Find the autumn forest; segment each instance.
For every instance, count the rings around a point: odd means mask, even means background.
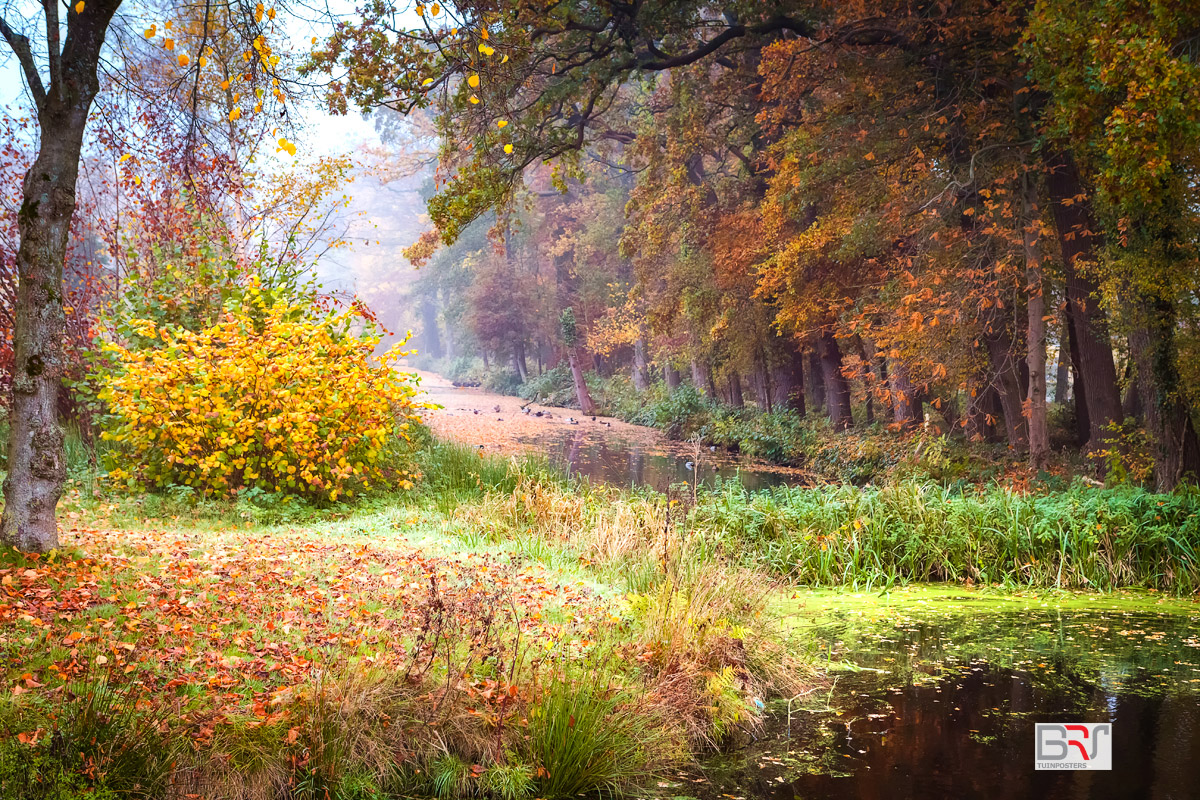
[[[378,0],[314,5],[292,0],[11,0],[0,4],[0,678],[0,800],[530,798],[1186,797],[1200,784],[1200,437],[1200,5],[1152,0],[955,0],[875,3],[786,0]]]

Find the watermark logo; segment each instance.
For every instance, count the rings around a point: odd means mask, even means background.
[[[1037,723],[1035,727],[1035,770],[1112,770],[1112,725],[1108,723]]]

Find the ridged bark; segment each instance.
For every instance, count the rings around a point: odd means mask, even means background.
[[[1088,450],[1101,448],[1108,425],[1123,419],[1112,347],[1106,314],[1099,304],[1097,286],[1080,273],[1079,265],[1096,261],[1099,242],[1086,191],[1076,165],[1068,154],[1055,154],[1048,159],[1047,185],[1062,255],[1068,310],[1073,337],[1071,351],[1077,367],[1076,396],[1084,399],[1088,427]]]
[[[832,333],[824,331],[818,340],[818,351],[823,382],[825,390],[825,407],[835,429],[846,429],[852,425],[851,394],[849,383],[842,372],[842,355],[838,344]]]
[[[1027,295],[1027,319],[1026,342],[1028,373],[1029,377],[1026,398],[1028,417],[1029,456],[1031,466],[1036,469],[1045,467],[1049,455],[1049,437],[1046,398],[1046,340],[1045,301],[1042,268],[1042,251],[1035,228],[1039,213],[1036,191],[1031,176],[1025,174],[1022,201],[1023,215],[1023,246],[1026,263]]]
[[[60,26],[57,5],[46,3],[48,84],[44,87],[27,38],[0,23],[0,31],[17,57],[36,107],[40,136],[38,155],[23,181],[23,198],[17,221],[20,240],[17,256],[18,287],[13,330],[14,364],[9,414],[8,471],[4,484],[5,507],[0,525],[0,542],[26,552],[46,552],[58,546],[55,511],[65,480],[64,436],[56,413],[65,357],[63,346],[65,327],[63,275],[72,218],[83,137],[92,102],[98,90],[97,65],[108,25],[120,2],[97,0],[88,3],[88,14],[71,15],[60,51]]]

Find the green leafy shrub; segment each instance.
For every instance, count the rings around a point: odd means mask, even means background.
[[[519,397],[530,402],[535,400],[544,405],[559,407],[564,407],[575,401],[575,389],[569,368],[564,363],[545,371],[541,375],[533,376],[519,387]]]
[[[444,372],[445,377],[456,383],[482,383],[485,373],[482,363],[479,359],[469,356],[460,356],[450,361]]]
[[[664,393],[644,405],[629,421],[633,423],[657,428],[670,438],[681,440],[702,429],[711,420],[717,406],[706,398],[694,387],[684,384],[671,393]]]
[[[516,395],[521,384],[520,377],[516,371],[510,368],[498,368],[487,371],[483,378],[481,386],[488,391],[505,395]]]

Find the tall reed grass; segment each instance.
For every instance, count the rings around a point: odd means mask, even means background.
[[[750,493],[731,483],[705,498],[692,513],[693,525],[740,562],[804,584],[868,587],[908,581],[969,581],[1025,587],[1091,588],[1108,591],[1124,587],[1150,588],[1183,595],[1200,592],[1200,496],[1194,490],[1162,495],[1131,487],[1106,489],[1078,486],[1057,494],[1025,494],[997,487],[964,494],[932,484],[909,482],[881,488],[829,487],[776,489]]]

